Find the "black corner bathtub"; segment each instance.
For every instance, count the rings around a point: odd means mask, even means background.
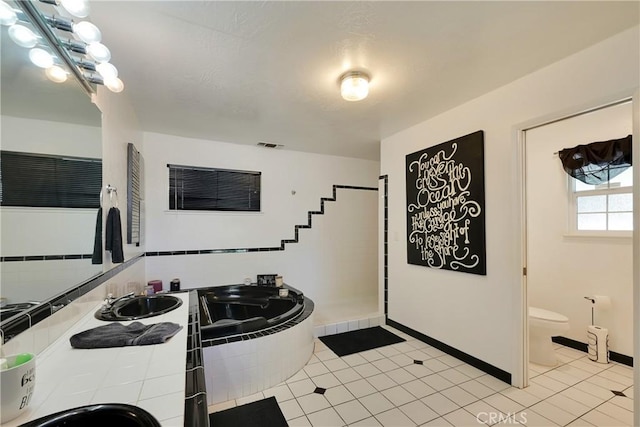
[[[202,340],[211,339],[253,332],[272,327],[285,322],[301,313],[304,308],[304,298],[303,293],[290,287],[282,288],[270,286],[244,285],[230,285],[199,289],[198,293],[200,309],[200,320]],[[279,289],[289,289],[289,294],[285,297],[279,296]]]

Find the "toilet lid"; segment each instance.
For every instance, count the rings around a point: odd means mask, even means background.
[[[567,322],[568,318],[558,313],[543,309],[535,307],[529,307],[529,316],[537,319],[555,322]]]

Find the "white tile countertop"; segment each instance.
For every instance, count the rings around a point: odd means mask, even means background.
[[[55,412],[86,405],[101,403],[127,403],[143,408],[152,414],[163,426],[174,427],[183,425],[185,399],[185,377],[189,292],[171,294],[182,299],[184,303],[175,310],[159,316],[137,320],[145,325],[163,322],[172,322],[182,325],[182,329],[165,343],[153,345],[120,347],[99,349],[73,349],[68,339],[76,333],[111,323],[96,319],[93,313],[101,307],[97,306],[38,356],[36,363],[36,384],[31,402],[24,414],[2,426],[13,427]],[[120,322],[127,325],[133,321]]]

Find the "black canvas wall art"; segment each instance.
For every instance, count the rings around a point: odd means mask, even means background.
[[[478,131],[471,134],[410,154],[406,156],[407,238],[407,255],[408,263],[418,265],[482,275],[486,275],[484,181],[484,131]]]

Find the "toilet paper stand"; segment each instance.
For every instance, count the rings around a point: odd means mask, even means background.
[[[595,308],[596,304],[605,309],[610,305],[610,297],[596,296],[594,297],[583,297],[592,303],[591,308],[591,325],[587,328],[588,348],[588,358],[593,361],[600,363],[609,363],[609,341],[608,330],[599,326],[595,326]]]
[[[607,310],[611,308],[611,299],[609,296],[597,295],[591,296],[585,296],[584,298],[592,303],[591,308],[591,325],[595,325],[595,321],[594,316],[595,308],[602,310]]]
[[[584,298],[592,302],[591,311],[591,325],[595,325],[594,318],[594,313],[595,299],[590,297],[585,296]]]

